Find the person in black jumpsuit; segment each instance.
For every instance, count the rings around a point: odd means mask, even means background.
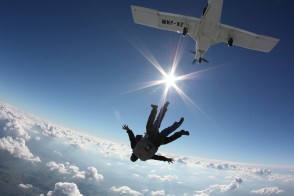
[[[184,119],[185,118],[181,118],[179,122],[175,122],[172,126],[166,128],[160,132],[159,131],[160,126],[163,119],[167,110],[167,106],[170,104],[167,101],[161,109],[156,119],[155,121],[155,119],[157,112],[157,106],[155,105],[151,105],[152,109],[147,122],[146,127],[146,134],[150,142],[151,141],[157,148],[158,146],[167,144],[179,138],[183,135],[189,135],[189,132],[184,130],[179,131],[173,134],[172,136],[168,137],[168,135],[172,133],[174,131],[183,123]],[[128,126],[129,125],[123,125],[123,129],[127,131],[130,141],[132,150],[133,149],[134,149],[139,140],[142,138],[142,135],[136,135],[136,138],[133,132]],[[151,159],[163,161],[168,161],[168,163],[172,163],[173,159],[158,155],[155,154]],[[138,158],[133,152],[130,158],[132,160],[131,161],[135,162]]]

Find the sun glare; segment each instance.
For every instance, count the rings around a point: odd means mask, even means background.
[[[175,85],[177,78],[173,75],[175,74],[171,73],[167,75],[166,75],[164,80],[164,84],[165,83],[167,87],[170,87]]]
[[[206,71],[205,70],[198,71],[191,73],[179,76],[175,76],[175,74],[178,64],[183,52],[180,48],[180,41],[182,40],[179,40],[176,49],[172,65],[168,68],[171,68],[170,73],[166,73],[162,66],[161,65],[149,50],[142,43],[140,46],[132,41],[131,42],[138,51],[157,69],[162,76],[161,80],[150,81],[139,84],[139,87],[123,93],[124,94],[133,92],[147,88],[156,86],[161,85],[165,85],[165,87],[162,94],[161,100],[166,103],[170,88],[173,88],[184,102],[184,103],[190,107],[191,105],[201,112],[204,116],[208,117],[204,112],[186,93],[177,85],[177,81],[183,81],[198,78],[201,73],[201,72]],[[207,72],[210,69],[206,69]]]

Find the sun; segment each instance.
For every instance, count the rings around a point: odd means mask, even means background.
[[[170,74],[165,74],[163,82],[167,85],[165,86],[168,87],[168,88],[172,86],[175,86],[176,85],[177,77],[172,73],[168,73]]]

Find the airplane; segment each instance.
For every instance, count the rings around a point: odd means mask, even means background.
[[[205,52],[209,49],[209,47],[215,44],[225,42],[230,47],[233,45],[253,50],[264,52],[270,52],[276,45],[279,41],[279,39],[263,35],[259,35],[251,32],[227,25],[220,23],[221,14],[222,10],[223,0],[208,0],[208,4],[203,10],[202,17],[198,18],[176,14],[157,11],[157,10],[147,8],[131,5],[132,15],[135,23],[155,28],[172,31],[180,33],[184,36],[188,35],[196,41],[195,51],[190,51],[195,54],[194,64],[197,60],[199,64],[203,61],[209,63],[204,57]]]

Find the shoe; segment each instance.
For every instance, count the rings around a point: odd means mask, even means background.
[[[166,107],[167,108],[169,104],[168,100],[166,103],[165,101],[164,107]]]
[[[185,120],[183,119],[185,118],[181,117],[179,122],[178,122],[180,126],[183,122]]]
[[[151,106],[153,109],[157,109],[159,107],[157,105],[151,104]]]
[[[190,135],[189,131],[182,130],[179,132],[183,135]]]

